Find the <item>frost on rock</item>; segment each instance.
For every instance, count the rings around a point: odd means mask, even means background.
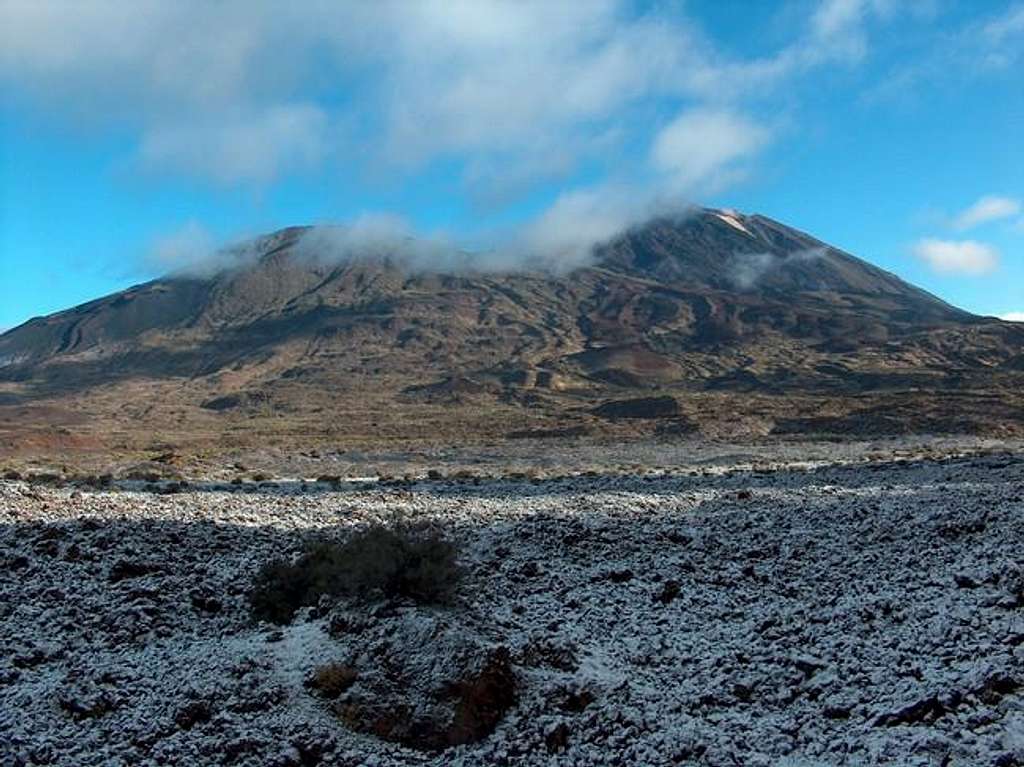
[[[448,747],[476,742],[491,734],[515,700],[515,678],[507,647],[491,646],[462,627],[437,617],[417,615],[414,607],[390,619],[382,619],[372,630],[341,633],[358,675],[351,686],[334,705],[334,711],[351,729],[424,751],[440,751]]]
[[[579,476],[546,481],[426,482],[398,487],[326,487],[314,493],[291,492],[286,482],[256,494],[208,486],[162,495],[115,487],[84,490],[0,481],[0,688],[0,765],[457,765],[942,765],[964,767],[1024,764],[1024,459],[1005,456],[641,476]],[[294,559],[311,536],[345,534],[394,514],[429,521],[459,543],[464,574],[452,606],[427,608],[401,599],[317,604],[300,609],[287,625],[253,624],[247,599],[253,576],[267,560]]]

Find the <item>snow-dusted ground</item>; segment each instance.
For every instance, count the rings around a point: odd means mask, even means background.
[[[333,490],[294,483],[260,490],[204,485],[171,495],[125,490],[100,491],[0,482],[0,764],[111,765],[183,764],[493,765],[1024,765],[1024,454],[959,459],[735,472],[689,472],[663,477],[580,477],[551,481],[424,482],[404,488],[354,484]],[[457,606],[444,610],[406,606],[340,607],[360,629],[328,634],[329,616],[306,610],[285,628],[250,624],[245,596],[253,573],[267,559],[296,550],[304,535],[342,534],[353,525],[397,515],[433,519],[463,544],[467,572]],[[413,658],[449,645],[428,638],[463,634],[511,651],[520,700],[487,740],[432,755],[352,733],[302,684],[313,668],[329,661],[349,662],[362,673],[389,653]]]

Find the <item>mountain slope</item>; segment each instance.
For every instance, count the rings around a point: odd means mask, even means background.
[[[290,431],[312,424],[329,434],[392,439],[461,433],[475,423],[488,435],[570,428],[606,433],[667,426],[663,421],[610,422],[593,414],[604,400],[660,396],[679,401],[672,423],[698,426],[708,433],[780,431],[820,419],[832,430],[946,429],[934,393],[959,395],[957,430],[1018,429],[1015,392],[1021,380],[1013,362],[1024,350],[1024,327],[968,314],[870,264],[763,216],[704,209],[679,219],[657,219],[599,248],[592,265],[564,274],[549,271],[437,273],[414,268],[398,253],[378,253],[341,261],[309,250],[305,228],[287,229],[245,245],[249,257],[207,278],[170,276],[48,317],[37,318],[0,336],[0,404],[29,413],[42,403],[72,413],[93,427],[125,417],[125,408],[160,429],[180,428],[184,440],[197,428],[215,432],[238,420],[238,431]],[[886,397],[897,399],[895,419],[869,418],[867,427],[851,416],[882,406]]]

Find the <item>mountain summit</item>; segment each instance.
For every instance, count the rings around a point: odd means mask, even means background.
[[[807,430],[871,433],[894,431],[1016,431],[1024,425],[1019,404],[1024,328],[964,312],[870,264],[767,217],[700,208],[683,217],[655,219],[598,248],[591,263],[566,273],[541,269],[516,271],[446,270],[387,251],[339,259],[317,251],[309,228],[289,228],[246,244],[247,254],[211,276],[170,276],[25,324],[0,336],[0,405],[20,424],[39,406],[64,413],[79,431],[97,435],[120,423],[128,441],[144,423],[177,424],[183,438],[216,431],[294,433],[309,429],[332,440],[366,441],[472,435],[485,437],[638,430],[760,434]]]

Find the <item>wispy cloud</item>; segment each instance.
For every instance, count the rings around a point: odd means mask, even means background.
[[[533,0],[427,0],[411,3],[388,0],[370,3],[168,0],[65,2],[58,0],[13,0],[0,6],[0,83],[19,97],[80,120],[136,129],[145,166],[207,175],[218,181],[263,183],[310,166],[332,150],[344,164],[364,156],[396,168],[414,168],[439,157],[458,155],[478,184],[483,173],[503,177],[507,168],[534,168],[548,174],[547,158],[566,171],[610,134],[645,141],[645,122],[631,110],[654,99],[675,99],[682,108],[718,108],[784,85],[789,78],[830,61],[858,59],[866,48],[869,22],[892,14],[892,4],[878,0],[821,0],[790,43],[768,56],[743,59],[720,51],[678,7],[670,4],[639,12],[626,0],[550,3]]]
[[[187,273],[208,271],[214,264],[214,260],[218,251],[216,240],[210,232],[197,221],[192,220],[187,222],[178,230],[158,238],[152,243],[146,256],[147,266],[161,272],[180,272]]]
[[[782,256],[770,253],[736,253],[728,265],[728,278],[739,290],[750,290],[774,273],[789,266],[828,258],[828,251],[824,248],[813,248],[794,252]]]
[[[651,148],[650,160],[655,169],[665,175],[669,187],[687,192],[703,187],[713,187],[725,180],[723,174],[735,169],[734,162],[753,155],[768,143],[771,134],[768,129],[737,113],[723,110],[698,109],[683,112],[656,135]]]
[[[1004,13],[990,20],[982,26],[980,36],[985,46],[984,64],[989,67],[1004,69],[1014,65],[1024,57],[1024,1],[1010,5]]]
[[[960,231],[964,231],[989,222],[1011,218],[1020,214],[1022,207],[1020,200],[1008,197],[989,195],[981,198],[957,215],[953,222],[954,227]]]
[[[149,172],[174,172],[209,178],[219,183],[251,182],[259,184],[270,182],[287,171],[313,168],[326,156],[329,144],[327,117],[323,110],[312,104],[282,104],[250,114],[246,112],[211,115],[200,122],[171,122],[146,128],[139,145],[139,163]]]
[[[629,188],[612,185],[601,185],[564,193],[540,215],[512,236],[509,241],[512,246],[547,264],[568,268],[582,264],[590,257],[595,246],[607,241],[636,222],[659,213],[657,198],[648,194],[639,194]]]
[[[978,276],[991,273],[998,267],[999,259],[998,251],[991,246],[972,240],[951,241],[928,238],[918,241],[913,248],[915,255],[940,274]]]
[[[402,183],[440,163],[455,168],[471,195],[501,205],[553,181],[560,185],[551,205],[520,231],[525,247],[574,258],[608,235],[651,213],[715,193],[745,178],[756,159],[782,133],[767,102],[816,69],[831,65],[856,65],[869,51],[873,29],[905,11],[893,0],[819,0],[809,7],[787,41],[765,54],[741,57],[715,44],[677,3],[658,3],[639,9],[631,0],[592,0],[558,3],[541,0],[450,0],[280,3],[269,0],[95,0],[73,4],[58,0],[11,0],[0,5],[0,86],[21,104],[30,104],[73,122],[134,137],[134,165],[151,174],[187,175],[220,184],[265,187],[290,175],[329,168],[350,178],[368,174]],[[608,157],[635,157],[628,170]],[[588,183],[568,181],[584,166]]]
[[[993,3],[979,3],[970,5],[981,11],[981,18],[956,25],[953,29],[941,30],[914,43],[907,41],[909,46],[886,76],[862,94],[862,101],[869,104],[889,103],[915,97],[926,86],[947,90],[955,86],[975,83],[983,77],[1014,77],[1014,69],[1024,61],[1024,2],[1015,2],[1001,8],[992,9]],[[925,13],[934,13],[941,3],[924,3],[908,5]]]
[[[1000,315],[1000,319],[1013,322],[1019,322],[1024,323],[1024,311],[1020,311],[1016,312],[1010,312]]]

